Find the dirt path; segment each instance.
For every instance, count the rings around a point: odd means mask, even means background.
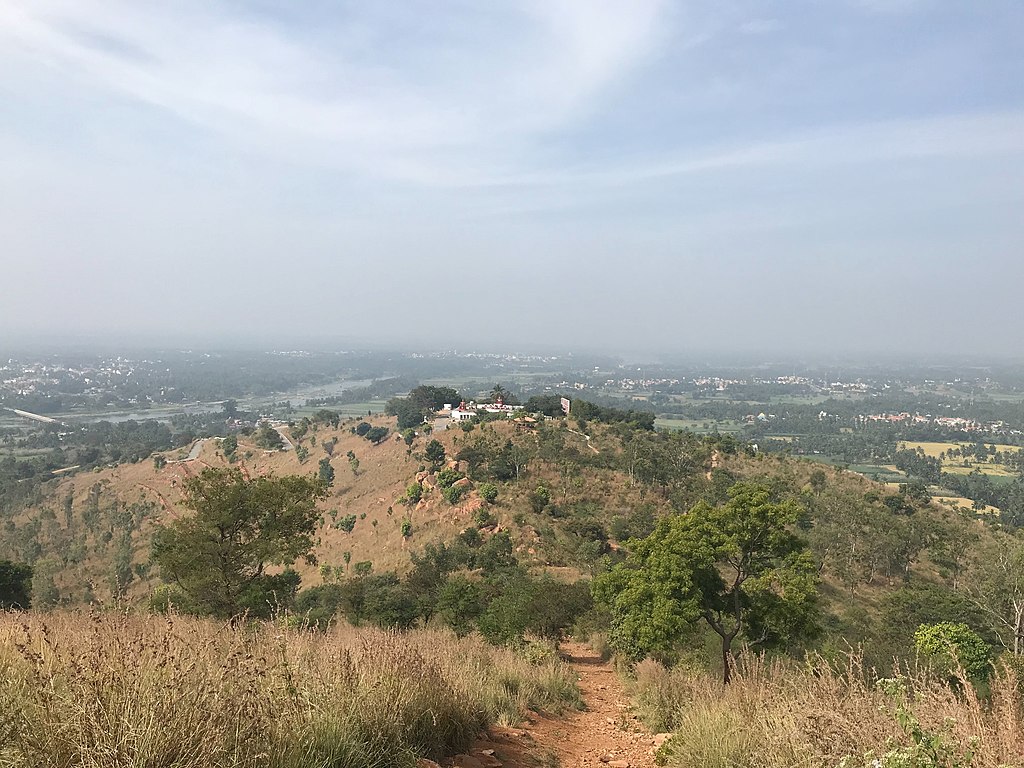
[[[596,653],[582,643],[568,642],[562,645],[562,655],[577,673],[586,709],[578,712],[567,712],[560,716],[535,714],[518,729],[492,728],[487,737],[477,742],[469,754],[457,756],[451,764],[460,768],[613,768],[653,768],[655,739],[629,711],[629,698],[610,663],[602,661]]]

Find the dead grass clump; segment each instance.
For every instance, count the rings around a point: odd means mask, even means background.
[[[882,759],[877,765],[998,767],[1024,764],[1024,722],[1016,678],[1009,669],[998,669],[991,681],[991,697],[982,701],[968,684],[955,690],[923,669],[907,670],[896,680],[880,685],[871,684],[853,659],[845,670],[820,662],[798,665],[749,657],[741,663],[729,687],[705,673],[680,668],[669,670],[650,660],[636,666],[635,694],[639,712],[653,730],[672,730],[675,735],[662,749],[661,756],[668,765],[684,768],[703,766],[778,768],[797,766],[835,766],[852,755],[849,765],[873,765],[875,758],[894,753],[893,763]]]
[[[192,618],[70,613],[41,616],[0,614],[0,768],[42,768],[48,766],[179,768],[343,768],[359,766],[412,766],[417,756],[438,758],[463,750],[488,722],[517,722],[528,707],[557,709],[579,701],[573,677],[556,659],[534,665],[510,651],[492,648],[478,638],[458,638],[446,632],[423,631],[400,634],[342,627],[324,635],[267,624],[235,628]]]

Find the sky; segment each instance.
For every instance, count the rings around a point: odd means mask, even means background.
[[[0,334],[11,339],[121,339],[295,346],[377,344],[435,349],[573,349],[610,352],[743,352],[1022,355],[1024,344],[1024,6],[1020,0],[802,0],[423,2],[244,0],[0,0]]]

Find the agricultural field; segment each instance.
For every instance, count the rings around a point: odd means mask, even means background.
[[[975,514],[998,516],[1000,512],[999,508],[989,505],[983,505],[979,508],[975,508],[973,500],[960,496],[933,496],[933,500],[938,503],[958,511]]]
[[[728,420],[718,421],[706,419],[690,419],[674,417],[656,417],[655,422],[655,428],[661,430],[688,430],[698,434],[707,434],[715,431],[725,434],[735,434],[741,431],[743,424],[737,421]]]
[[[941,460],[943,473],[966,475],[976,471],[994,477],[1015,477],[1017,473],[1014,468],[996,460],[979,460],[975,454],[976,444],[966,443],[909,441],[900,443],[899,448],[907,450],[921,450],[927,456]],[[1023,450],[1018,446],[984,443],[990,450],[991,457],[993,448],[996,454],[1014,454]]]

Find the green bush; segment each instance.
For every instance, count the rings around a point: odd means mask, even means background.
[[[436,479],[439,487],[443,489],[452,485],[463,477],[463,475],[455,469],[447,468],[437,472]]]
[[[915,648],[917,652],[931,661],[940,673],[949,677],[955,677],[958,666],[973,681],[981,681],[987,678],[991,670],[990,660],[991,649],[980,636],[963,623],[942,622],[934,624],[922,624],[915,633],[914,638]]]
[[[488,503],[494,503],[498,497],[498,487],[492,483],[484,483],[479,486],[478,491],[481,498]]]
[[[536,513],[540,513],[550,502],[550,491],[543,485],[538,485],[529,496],[529,500],[532,510]]]
[[[464,486],[459,486],[451,485],[442,489],[442,495],[449,504],[453,505],[457,504],[464,494],[465,490],[466,490]]]

